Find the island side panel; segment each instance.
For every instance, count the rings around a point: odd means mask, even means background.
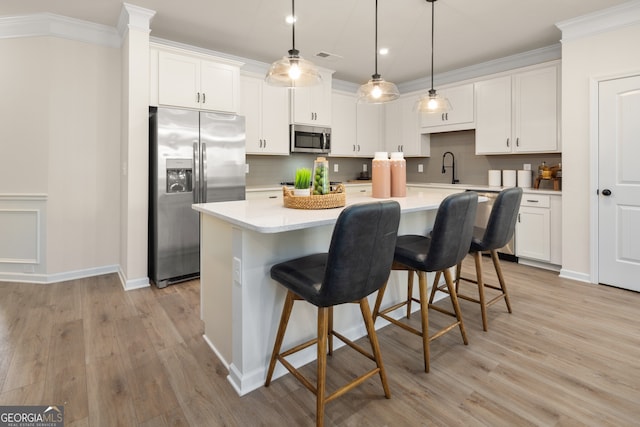
[[[228,222],[220,220],[210,215],[201,214],[201,277],[200,281],[201,293],[201,318],[204,323],[204,338],[226,367],[229,367],[232,360],[232,291],[233,281],[232,260],[233,256],[232,234],[233,228]]]

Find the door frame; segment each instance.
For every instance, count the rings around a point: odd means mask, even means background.
[[[625,78],[629,77],[640,76],[640,70],[624,72],[610,75],[592,76],[589,83],[590,87],[590,180],[589,184],[590,192],[590,238],[591,242],[590,251],[590,282],[594,284],[599,284],[599,226],[599,195],[595,193],[598,190],[599,174],[599,84],[606,81]]]

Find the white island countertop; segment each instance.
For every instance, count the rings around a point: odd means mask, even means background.
[[[334,224],[343,208],[311,210],[285,208],[281,200],[266,199],[262,200],[250,200],[195,204],[192,208],[201,213],[221,219],[242,228],[261,233],[277,233],[314,227],[325,225]],[[446,195],[451,194],[451,191],[441,191],[434,188],[427,192],[400,198],[380,199],[361,194],[348,194],[346,198],[346,206],[358,203],[364,203],[385,200],[396,200],[400,205],[402,213],[408,213],[436,209]],[[465,189],[459,186],[461,192]],[[479,199],[484,202],[487,199]]]

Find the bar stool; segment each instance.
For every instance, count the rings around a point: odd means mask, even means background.
[[[398,236],[394,257],[393,270],[408,270],[408,291],[406,300],[380,311],[380,308],[387,284],[382,287],[377,296],[373,315],[374,321],[379,316],[404,329],[422,337],[425,373],[430,371],[429,342],[458,326],[461,333],[464,344],[468,342],[451,274],[449,268],[455,266],[466,256],[470,244],[477,207],[478,194],[470,191],[447,196],[438,208],[433,228],[428,236],[414,235]],[[452,312],[428,302],[426,272],[437,272],[436,281],[443,272],[447,287],[452,290],[450,297],[454,312]],[[388,313],[406,305],[408,319],[412,300],[421,304],[421,329],[417,329],[389,316]],[[428,313],[429,307],[454,317],[457,320],[432,335],[428,334]],[[413,297],[413,272],[418,274],[419,284],[419,300]]]
[[[487,223],[486,228],[475,227],[473,236],[469,250],[475,260],[476,279],[461,277],[462,260],[458,263],[456,271],[456,285],[455,289],[457,297],[480,304],[481,309],[482,322],[484,331],[488,331],[487,308],[503,298],[510,314],[512,311],[506,285],[501,268],[497,250],[507,244],[513,236],[523,191],[518,187],[502,190],[496,198]],[[482,251],[490,253],[500,286],[484,283],[482,269]],[[459,287],[461,281],[477,284],[478,298],[461,293]],[[499,291],[500,293],[487,301],[485,294],[485,288]],[[436,291],[450,292],[442,286],[433,288],[429,301],[432,302]]]
[[[316,426],[323,426],[325,404],[352,389],[374,375],[379,374],[386,398],[390,398],[390,394],[367,296],[376,291],[386,282],[390,273],[400,216],[400,205],[394,201],[356,204],[345,208],[340,215],[334,228],[328,253],[313,254],[274,265],[271,269],[271,277],[288,289],[264,386],[270,385],[276,362],[280,361],[304,386],[315,394],[317,402],[316,415]],[[376,367],[361,375],[330,394],[326,396],[326,354],[332,355],[334,336],[375,362]],[[280,351],[294,301],[304,300],[317,306],[317,337],[285,351]],[[362,314],[373,354],[348,339],[333,329],[333,307],[345,303],[358,303]],[[284,358],[317,343],[317,385],[312,384]]]

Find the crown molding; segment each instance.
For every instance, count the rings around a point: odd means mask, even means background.
[[[149,33],[151,32],[150,23],[156,12],[152,10],[133,5],[124,2],[117,24],[117,30],[122,40],[129,29]]]
[[[632,0],[620,5],[560,22],[555,25],[562,31],[562,43],[626,27],[640,24],[640,0]]]
[[[103,25],[49,13],[39,13],[35,14],[7,17],[0,17],[0,38],[4,39],[13,38],[42,37],[49,36],[90,43],[115,48],[119,48],[121,44],[121,38],[115,28]]]
[[[558,43],[553,45],[485,62],[439,74],[434,76],[434,85],[438,86],[446,84],[459,82],[506,71],[556,60],[561,58],[561,45]],[[399,83],[398,87],[401,93],[408,93],[429,88],[431,84],[430,77],[426,77],[403,83]]]

